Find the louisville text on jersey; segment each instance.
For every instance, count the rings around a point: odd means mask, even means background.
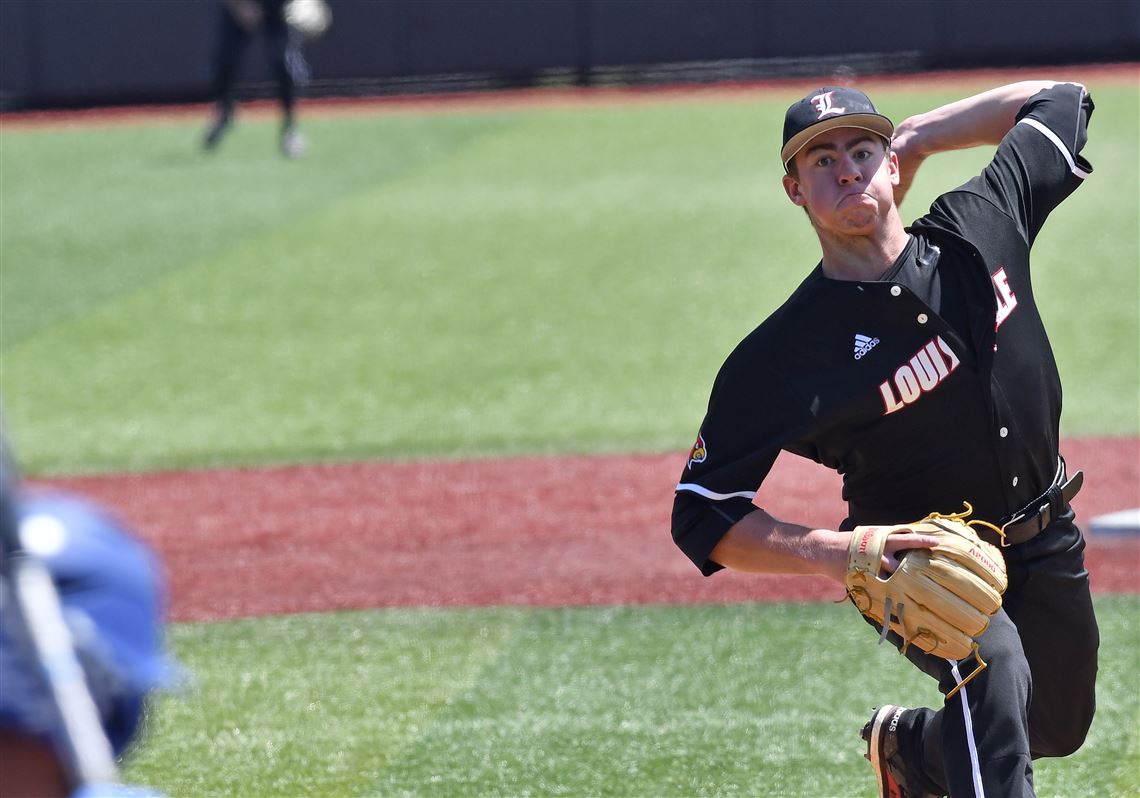
[[[999,268],[991,277],[995,287],[997,297],[997,305],[995,329],[1001,326],[1003,322],[1007,319],[1017,305],[1017,299],[1008,282],[1008,278],[1004,268]]]
[[[960,360],[940,336],[935,336],[895,371],[892,379],[883,381],[879,387],[885,406],[885,414],[893,413],[918,400],[923,395],[933,390],[959,366]]]

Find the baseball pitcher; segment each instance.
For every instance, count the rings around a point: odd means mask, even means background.
[[[843,86],[819,87],[787,109],[782,138],[783,188],[791,203],[806,211],[823,255],[790,298],[736,347],[718,373],[695,444],[676,488],[671,534],[677,545],[706,576],[721,570],[825,574],[844,586],[852,603],[880,635],[937,682],[945,700],[940,707],[910,708],[879,702],[862,735],[882,796],[1033,796],[1033,759],[1071,754],[1082,745],[1093,716],[1099,637],[1083,557],[1084,541],[1070,504],[1082,484],[1082,472],[1071,473],[1059,451],[1060,378],[1031,287],[1031,250],[1046,219],[1093,171],[1081,154],[1094,102],[1080,84],[1030,80],[997,88],[892,124],[862,91]],[[775,517],[752,502],[781,450],[800,455],[841,473],[848,515],[836,529],[817,529]],[[927,213],[906,228],[897,209],[923,159],[941,152],[984,144],[997,148],[983,172],[937,198]]]

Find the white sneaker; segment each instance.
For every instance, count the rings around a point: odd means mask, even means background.
[[[287,158],[294,159],[301,158],[305,153],[307,149],[307,143],[303,135],[293,128],[288,128],[282,133],[281,142],[281,148],[283,153]]]

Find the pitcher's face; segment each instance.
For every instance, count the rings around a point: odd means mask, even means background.
[[[894,188],[899,182],[899,170],[897,158],[878,135],[859,128],[838,127],[820,134],[796,154],[793,161],[795,168],[783,178],[785,190],[793,203],[806,209],[818,229],[851,235],[866,235],[885,220],[894,203]]]

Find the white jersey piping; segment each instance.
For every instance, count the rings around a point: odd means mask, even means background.
[[[1056,134],[1044,124],[1037,120],[1029,118],[1024,118],[1018,124],[1026,124],[1042,133],[1048,139],[1054,144],[1064,157],[1072,173],[1081,179],[1086,179],[1090,173],[1085,171],[1077,166],[1072,155]]]
[[[756,495],[756,491],[741,491],[730,493],[717,493],[694,483],[679,483],[676,488],[677,492],[683,490],[693,492],[706,498],[719,501],[734,498],[742,498],[753,499]]]

